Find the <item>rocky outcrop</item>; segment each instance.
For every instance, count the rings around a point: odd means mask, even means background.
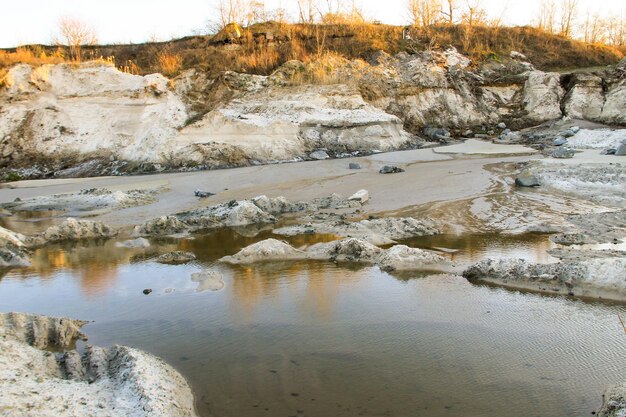
[[[384,271],[407,270],[425,270],[429,269],[446,270],[450,265],[446,259],[432,252],[401,245],[397,245],[385,250],[363,240],[355,238],[349,238],[331,242],[314,244],[305,250],[297,249],[287,243],[274,239],[268,239],[249,246],[234,255],[224,257],[219,261],[230,264],[252,264],[262,262],[309,260],[316,260],[336,262],[351,262],[367,264],[376,264]]]
[[[11,339],[26,343],[36,348],[43,349],[48,347],[67,348],[71,347],[77,339],[87,340],[80,328],[88,322],[77,320],[11,312],[12,313],[0,313],[0,336],[5,339]]]
[[[484,281],[513,287],[528,288],[540,291],[565,293],[563,294],[591,296],[620,300],[626,299],[626,259],[609,257],[610,258],[595,258],[571,262],[561,262],[553,264],[533,264],[521,259],[486,259],[470,267],[463,272],[463,276],[471,281]]]
[[[276,222],[278,217],[284,214],[298,212],[312,212],[326,209],[349,208],[361,208],[361,202],[355,201],[333,193],[331,196],[318,198],[308,201],[291,202],[282,197],[270,198],[266,196],[260,196],[247,200],[233,200],[229,202],[205,207],[185,212],[178,213],[170,216],[165,216],[150,220],[134,228],[134,235],[141,236],[174,235],[187,232],[213,229],[223,227],[233,227],[255,225],[272,224]]]
[[[25,236],[15,233],[0,226],[0,267],[22,267],[30,265],[29,256],[26,247],[25,242],[27,239]]]
[[[38,246],[47,243],[87,239],[108,238],[116,236],[118,232],[113,228],[101,222],[85,220],[80,220],[73,218],[69,218],[58,225],[49,227],[46,231],[32,238],[29,238],[29,246]]]
[[[223,257],[220,261],[231,264],[248,264],[263,261],[274,261],[297,260],[306,259],[307,256],[305,252],[297,249],[286,243],[275,239],[268,239],[248,246],[240,251],[235,255]]]
[[[171,81],[160,75],[137,76],[120,72],[114,67],[99,63],[47,65],[36,68],[26,65],[18,65],[10,69],[0,88],[0,167],[26,167],[39,163],[39,170],[29,171],[30,176],[49,174],[59,176],[95,175],[168,169],[214,168],[306,159],[314,155],[342,156],[356,152],[363,153],[394,150],[418,146],[422,142],[414,136],[428,126],[454,128],[457,134],[474,127],[484,131],[503,122],[512,127],[534,125],[566,115],[607,123],[626,124],[624,64],[596,74],[561,75],[538,71],[520,58],[505,58],[501,64],[493,61],[477,66],[453,49],[392,56],[381,52],[366,61],[335,58],[328,70],[323,63],[289,61],[269,77],[227,72],[212,80],[193,68]],[[305,84],[298,76],[321,68],[330,80],[310,80],[313,84]],[[98,161],[95,167],[85,161]]]
[[[564,113],[571,118],[584,119],[607,124],[620,125],[626,124],[626,114],[625,110],[626,96],[626,58],[615,67],[602,72],[590,74],[578,73],[566,78],[567,86],[567,93],[563,102]]]
[[[0,314],[0,390],[4,393],[0,397],[0,408],[11,415],[22,416],[30,415],[67,417],[77,415],[108,416],[160,416],[195,417],[192,392],[186,380],[176,371],[161,360],[147,353],[123,346],[104,348],[89,346],[82,354],[73,349],[56,354],[41,349],[48,347],[59,349],[71,348],[78,338],[85,338],[79,329],[85,322],[63,318],[56,318],[15,313]]]
[[[340,219],[341,220],[318,222],[285,227],[274,230],[275,234],[286,236],[290,236],[315,233],[320,234],[332,234],[345,237],[354,237],[365,240],[373,244],[380,245],[393,243],[398,240],[408,239],[416,237],[435,235],[440,233],[440,227],[436,222],[428,218],[420,219],[410,218],[412,217],[398,218],[390,217],[385,218],[357,221],[359,222],[351,222]]]

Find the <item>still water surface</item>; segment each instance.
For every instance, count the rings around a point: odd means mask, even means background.
[[[198,411],[205,416],[583,416],[599,408],[603,389],[626,378],[626,337],[617,320],[617,311],[626,316],[626,305],[591,302],[560,296],[546,296],[470,284],[460,276],[417,273],[392,276],[376,268],[318,262],[278,263],[232,268],[222,266],[226,287],[219,292],[203,291],[190,275],[213,265],[214,261],[270,234],[246,237],[226,229],[193,239],[155,241],[153,247],[145,250],[117,248],[114,241],[51,246],[37,251],[33,268],[0,272],[0,310],[29,312],[94,320],[84,328],[91,343],[98,345],[124,344],[146,350],[165,359],[187,377],[195,391]],[[444,236],[410,241],[413,246],[444,249],[455,262],[476,261],[486,256],[514,256],[545,262],[549,240],[539,235],[509,237],[485,235],[460,237]],[[174,249],[192,250],[199,257],[197,262],[180,266],[161,265],[153,261],[155,254]],[[330,236],[293,237],[293,245],[305,245],[334,237]],[[149,297],[141,293],[145,287],[155,290]]]

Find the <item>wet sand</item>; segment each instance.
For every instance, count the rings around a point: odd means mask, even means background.
[[[526,161],[538,157],[526,155],[510,155],[457,157],[438,154],[431,149],[423,149],[373,155],[368,157],[258,166],[224,170],[161,174],[143,176],[72,179],[33,180],[8,184],[0,192],[0,203],[12,202],[16,197],[21,199],[53,194],[77,192],[86,188],[107,188],[111,190],[152,189],[163,187],[164,191],[156,195],[156,202],[148,205],[118,210],[94,218],[118,226],[138,224],[152,218],[199,207],[264,195],[271,197],[283,196],[290,200],[307,200],[335,193],[348,196],[361,189],[368,189],[371,199],[363,208],[364,213],[390,211],[435,201],[454,201],[478,194],[492,185],[493,174],[484,168],[489,164]],[[405,168],[405,173],[383,175],[377,172],[382,166],[392,164]],[[199,199],[193,195],[196,189],[217,193],[212,197]],[[362,170],[350,170],[347,165],[351,162],[359,162],[362,166]],[[517,147],[511,149],[512,154],[520,151]]]

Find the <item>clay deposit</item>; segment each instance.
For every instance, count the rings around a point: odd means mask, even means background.
[[[511,287],[528,288],[540,291],[560,293],[581,296],[588,296],[619,300],[626,300],[626,258],[596,258],[574,262],[563,262],[552,264],[534,264],[518,259],[483,260],[467,269],[462,274],[469,280],[490,282]]]
[[[82,354],[73,349],[56,354],[41,349],[47,347],[66,349],[72,346],[77,338],[85,338],[79,328],[86,323],[80,321],[14,313],[0,313],[0,388],[3,394],[0,398],[0,408],[11,415],[65,416],[76,415],[109,416],[168,416],[191,417],[195,416],[192,393],[185,379],[171,367],[152,355],[124,346],[105,348],[89,346]]]

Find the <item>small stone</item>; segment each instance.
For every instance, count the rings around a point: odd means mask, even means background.
[[[349,198],[350,201],[357,201],[361,203],[366,203],[369,199],[369,193],[367,190],[363,189],[358,191]]]
[[[330,157],[326,151],[322,150],[318,150],[313,152],[308,156],[312,159],[317,160],[325,160],[330,158]]]
[[[616,148],[611,148],[601,151],[602,156],[603,155],[615,155],[616,153]]]
[[[206,198],[215,195],[215,193],[208,192],[199,190],[195,190],[194,195],[197,197],[202,198]]]
[[[553,145],[556,146],[561,146],[567,143],[567,140],[564,138],[566,137],[558,137],[553,141]]]
[[[622,156],[626,155],[626,142],[622,142],[617,148],[615,154],[617,156]]]
[[[382,167],[379,171],[379,173],[384,174],[389,174],[405,172],[404,169],[400,168],[396,166],[389,166],[387,165]]]
[[[469,137],[473,136],[474,132],[472,130],[468,129],[463,132],[463,136],[468,137]]]
[[[571,129],[567,129],[559,134],[561,136],[565,138],[568,138],[573,136],[577,133]]]
[[[156,259],[157,262],[165,264],[181,264],[189,262],[195,260],[196,258],[195,254],[191,252],[181,251],[175,251],[173,252],[167,253],[160,256]]]
[[[527,187],[532,187],[541,186],[537,178],[529,169],[523,171],[516,177],[515,182],[516,186]]]
[[[361,165],[358,163],[349,163],[349,169],[358,170],[356,169],[361,169]]]
[[[149,289],[144,289],[143,292],[143,294],[148,295],[151,293],[152,293],[153,290],[148,288]]]
[[[561,159],[570,159],[574,157],[575,152],[573,149],[566,147],[559,147],[552,153],[552,157],[554,158]]]
[[[507,127],[507,125],[503,122],[501,122],[496,126],[500,129],[506,129]]]

